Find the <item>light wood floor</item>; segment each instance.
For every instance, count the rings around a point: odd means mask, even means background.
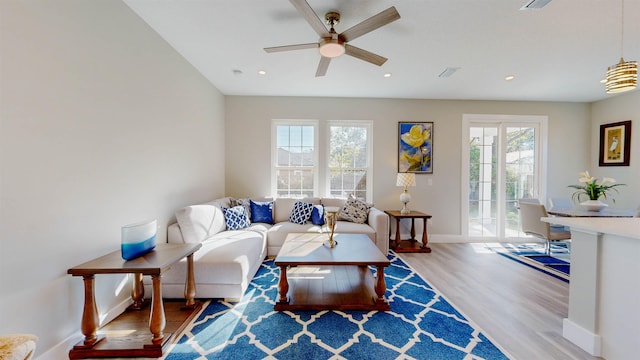
[[[562,337],[562,320],[568,316],[568,306],[569,284],[485,249],[488,244],[477,244],[459,243],[453,244],[431,243],[432,253],[404,253],[399,256],[449,300],[459,311],[483,330],[485,334],[515,359],[601,359],[592,356]]]

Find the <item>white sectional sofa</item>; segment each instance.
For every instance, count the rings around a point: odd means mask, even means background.
[[[267,199],[256,199],[254,204],[264,205],[273,200],[271,213],[273,224],[262,222],[252,222],[247,226],[237,230],[228,230],[224,212],[241,202],[248,211],[249,199],[238,200],[227,197],[205,203],[184,207],[176,212],[176,222],[168,226],[168,243],[186,243],[201,242],[203,247],[194,254],[194,271],[198,298],[222,298],[232,301],[240,299],[266,256],[276,256],[288,233],[321,232],[323,227],[309,221],[303,224],[293,223],[289,219],[297,201],[339,210],[345,205],[346,199],[319,198],[291,199],[287,198]],[[336,233],[359,233],[366,234],[384,254],[388,253],[389,220],[385,213],[373,207],[368,207],[364,224],[339,219],[335,228]],[[186,273],[186,261],[183,260],[162,276],[162,284],[163,298],[180,298],[184,296],[184,285]]]

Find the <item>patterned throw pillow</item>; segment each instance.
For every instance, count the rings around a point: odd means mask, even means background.
[[[368,218],[368,213],[371,206],[360,200],[359,200],[352,196],[350,196],[338,214],[339,219],[361,224],[366,222]]]
[[[273,216],[273,201],[261,202],[250,200],[250,215],[252,223],[263,223],[272,224],[274,223]]]
[[[313,207],[313,204],[299,201],[296,201],[293,208],[288,221],[299,224],[304,224],[310,219]]]
[[[252,218],[251,213],[250,199],[246,198],[243,198],[239,199],[231,199],[230,204],[231,207],[239,206],[243,206],[249,219],[251,219]]]
[[[223,211],[227,228],[227,230],[237,230],[245,228],[250,225],[250,220],[247,214],[244,206],[239,205],[231,208],[223,208]]]
[[[311,217],[311,222],[315,225],[324,225],[325,221],[324,220],[324,206],[322,205],[314,205],[312,210]]]

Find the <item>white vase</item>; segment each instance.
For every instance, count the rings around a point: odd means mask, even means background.
[[[609,205],[599,200],[588,200],[581,203],[579,204],[584,208],[589,211],[600,211],[608,206]]]

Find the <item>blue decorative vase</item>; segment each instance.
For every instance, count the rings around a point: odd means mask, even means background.
[[[125,260],[130,260],[145,254],[153,250],[156,246],[157,224],[157,220],[152,220],[123,226],[121,230],[121,246],[122,258]]]

